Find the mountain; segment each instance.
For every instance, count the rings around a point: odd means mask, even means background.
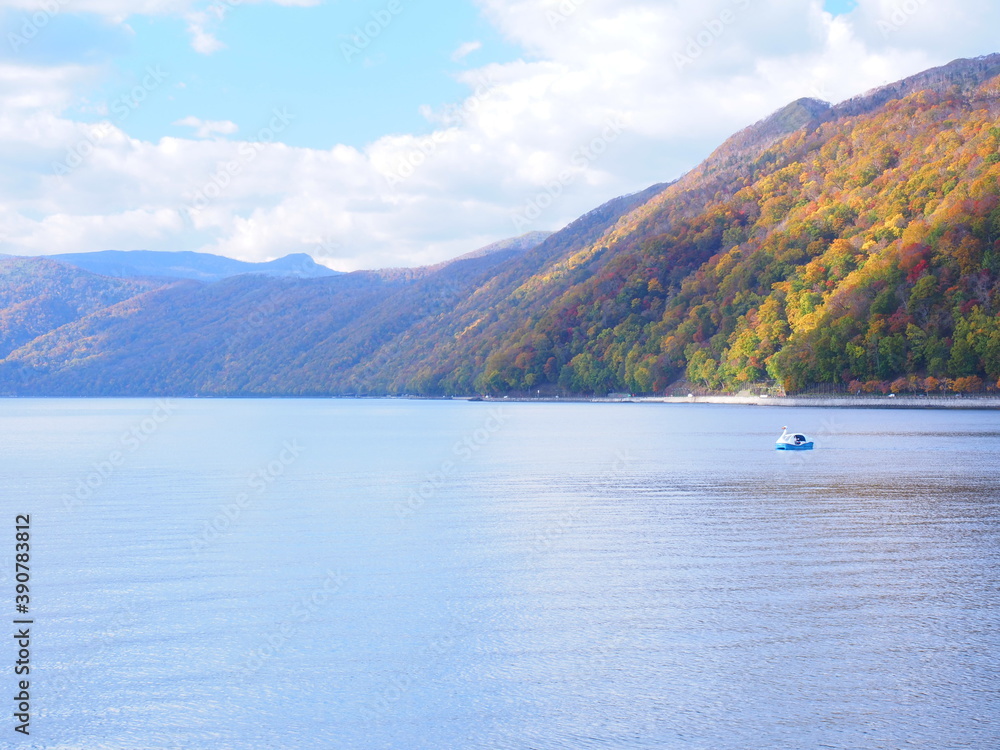
[[[0,351],[0,396],[26,392],[105,395],[124,393],[166,392],[156,379],[166,373],[177,392],[195,393],[206,387],[221,393],[265,392],[284,377],[278,361],[297,358],[296,350],[308,345],[322,347],[328,357],[348,361],[386,337],[405,329],[409,320],[473,290],[470,285],[484,270],[511,259],[538,245],[550,233],[538,232],[494,244],[433,267],[356,272],[321,278],[270,278],[262,274],[243,274],[212,283],[143,277],[134,281],[98,275],[48,259],[0,256],[0,334],[7,343]],[[53,298],[60,302],[60,316],[38,314]],[[230,373],[224,361],[235,358],[237,373]]]
[[[189,279],[212,282],[242,274],[254,274],[273,277],[315,278],[335,275],[339,273],[315,262],[312,257],[305,253],[291,254],[269,262],[253,263],[210,254],[187,251],[169,252],[137,250],[133,251],[103,251],[50,255],[49,259],[109,277],[126,278],[154,278]]]
[[[933,91],[940,94],[971,95],[985,82],[1000,75],[1000,53],[977,58],[956,60],[946,65],[917,74],[901,81],[883,86],[839,104],[834,110],[838,116],[852,116],[870,113],[892,101],[904,98],[922,91]]]
[[[18,348],[51,331],[96,312],[137,297],[157,287],[156,283],[143,280],[121,280],[101,277],[45,259],[26,258],[0,255],[0,360]]]
[[[1000,55],[949,64],[834,106],[811,99],[800,100],[738,133],[680,180],[610,201],[552,235],[520,239],[432,267],[361,272],[314,279],[241,275],[209,284],[194,280],[144,279],[146,286],[101,288],[100,283],[141,281],[59,276],[52,261],[20,259],[16,277],[0,273],[0,338],[10,343],[0,362],[0,392],[41,395],[259,395],[661,392],[676,380],[720,391],[775,384],[791,392],[824,386],[855,390],[975,390],[998,382],[1000,370]],[[14,309],[51,310],[36,323]]]
[[[462,260],[486,256],[494,253],[511,251],[516,252],[524,252],[534,249],[554,233],[542,231],[533,231],[518,237],[500,241],[458,257],[454,260]]]
[[[951,380],[969,388],[1000,379],[1000,189],[1000,122],[1000,54],[981,59],[956,62],[831,108],[800,102],[731,138],[694,171],[624,219],[596,245],[578,254],[592,264],[587,278],[566,287],[555,301],[532,306],[524,324],[507,334],[486,363],[477,384],[496,391],[529,389],[550,382],[575,392],[658,391],[680,377],[712,389],[738,390],[756,383],[776,381],[792,392],[824,384],[853,388],[916,390]],[[526,286],[547,284],[539,278]]]

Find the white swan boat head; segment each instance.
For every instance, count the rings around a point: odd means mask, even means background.
[[[789,433],[787,426],[784,426],[782,434],[776,442],[776,449],[781,450],[810,450],[814,448],[814,443],[801,433]]]

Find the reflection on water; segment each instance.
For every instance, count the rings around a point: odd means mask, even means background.
[[[1000,432],[995,412],[965,412],[733,408],[716,406],[516,404],[392,401],[184,401],[133,450],[122,440],[156,409],[147,401],[20,400],[0,404],[5,509],[33,513],[37,636],[32,747],[361,748],[985,748],[1000,746],[997,690]],[[816,438],[817,450],[804,455],[773,450],[782,423]]]

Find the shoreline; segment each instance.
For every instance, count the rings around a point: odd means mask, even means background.
[[[819,407],[831,409],[977,409],[1000,410],[1000,398],[992,398],[988,396],[895,396],[877,396],[865,398],[853,396],[766,396],[762,398],[758,396],[694,396],[690,398],[682,397],[664,397],[663,402],[674,404],[680,403],[725,404],[753,406],[796,407]]]
[[[875,396],[871,397],[833,396],[719,396],[666,397],[646,396],[605,398],[597,397],[532,398],[522,397],[495,397],[482,399],[483,403],[654,403],[681,405],[700,404],[755,406],[765,407],[895,409],[921,409],[1000,410],[1000,397],[979,396],[903,397]],[[472,397],[454,397],[454,400],[471,400]]]
[[[628,399],[633,401],[675,404],[714,404],[774,407],[864,408],[869,409],[951,409],[974,410],[1000,410],[1000,398],[983,396],[963,397],[898,397],[880,396],[876,397],[792,396],[779,397],[773,396],[692,396],[688,397],[645,397]]]
[[[733,396],[719,395],[678,397],[660,396],[620,396],[610,397],[580,396],[514,397],[383,395],[373,396],[330,395],[294,396],[226,395],[201,396],[179,395],[126,396],[0,396],[0,401],[41,400],[206,400],[395,400],[480,402],[486,404],[521,403],[577,404],[586,403],[614,404],[620,403],[686,405],[702,404],[788,408],[928,409],[935,410],[1000,410],[1000,396],[965,396],[901,397],[879,396],[858,397],[852,396]]]

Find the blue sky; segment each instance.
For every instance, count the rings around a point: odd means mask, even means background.
[[[0,0],[0,253],[37,254],[112,249],[198,250],[258,261],[303,251],[340,270],[436,262],[527,230],[557,229],[605,200],[680,176],[736,131],[802,95],[837,101],[952,59],[994,52],[1000,6],[990,0],[898,4],[885,0],[441,0],[432,6],[401,0],[48,0],[56,12],[40,11],[37,0]]]
[[[848,13],[854,9],[857,4],[856,0],[825,0],[824,6],[827,11],[839,15]]]
[[[103,61],[108,67],[107,75],[68,113],[83,120],[99,120],[93,108],[127,93],[152,65],[168,74],[170,85],[147,100],[122,127],[132,136],[148,140],[188,133],[174,123],[192,114],[204,120],[229,120],[248,133],[260,127],[274,106],[286,107],[297,116],[297,125],[282,139],[292,145],[325,148],[341,143],[360,147],[382,135],[401,132],[430,132],[432,127],[420,113],[422,104],[436,108],[463,98],[467,90],[454,77],[471,65],[516,60],[522,51],[505,42],[472,4],[459,0],[438,0],[433,13],[419,12],[400,2],[401,12],[393,15],[382,0],[362,0],[303,7],[240,4],[230,9],[210,27],[223,47],[209,56],[193,50],[183,17],[141,16],[129,18],[126,26],[114,25],[96,16],[59,13],[21,56],[42,63]],[[16,30],[31,13],[6,10],[4,31]],[[464,43],[475,41],[482,46],[462,59],[453,61],[452,54]],[[380,30],[368,43],[354,32],[367,26]],[[378,18],[392,18],[383,28]]]
[[[86,91],[67,113],[91,123],[102,119],[94,109],[128,93],[150,67],[162,69],[169,78],[168,88],[150,97],[121,127],[132,137],[154,141],[165,135],[186,135],[189,129],[175,123],[193,114],[203,120],[235,122],[242,132],[255,132],[276,106],[288,108],[298,119],[281,140],[291,145],[325,149],[339,143],[361,147],[381,136],[397,133],[430,133],[434,126],[419,112],[424,105],[437,109],[464,98],[468,90],[455,77],[472,66],[511,62],[525,55],[525,50],[504,40],[473,3],[463,0],[437,0],[432,14],[399,1],[400,12],[393,14],[384,0],[358,0],[301,7],[241,4],[229,5],[222,0],[206,5],[224,10],[209,26],[222,48],[210,55],[198,53],[189,43],[188,22],[176,16],[133,16],[124,24],[113,24],[92,14],[60,13],[52,17],[39,36],[14,56],[40,63],[102,62],[108,70],[100,84]],[[31,17],[30,10],[4,10],[3,33],[18,32]],[[825,9],[835,14],[847,13],[856,6],[855,0],[825,0]],[[478,48],[456,60],[455,53],[465,43],[475,43]],[[365,27],[378,30],[378,35],[366,40]]]

